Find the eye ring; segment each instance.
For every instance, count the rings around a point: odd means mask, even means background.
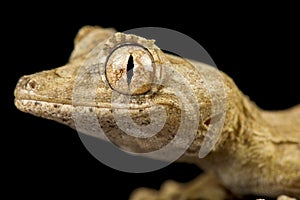
[[[112,48],[112,50],[107,57],[104,64],[104,72],[106,81],[109,87],[113,90],[125,95],[144,95],[151,91],[154,78],[156,71],[156,67],[152,53],[145,47],[143,45],[133,42],[122,42],[124,43],[119,43],[119,44]],[[135,78],[132,84],[132,81],[128,82],[128,60],[131,56],[134,59],[133,53],[127,52],[126,53],[128,54],[123,56],[129,56],[127,60],[126,66],[126,70],[123,69],[119,71],[121,73],[116,75],[115,75],[112,70],[112,69],[108,68],[115,63],[109,63],[115,52],[123,48],[129,48],[124,50],[129,51],[130,47],[136,47],[136,50],[132,50],[133,51],[142,51],[146,52],[147,57],[151,60],[151,71],[150,75],[149,72],[145,71],[145,74],[139,74],[144,76],[139,78],[142,80],[136,80],[136,79],[140,77],[135,77]],[[118,88],[120,80],[125,78],[124,77],[124,73],[126,76],[127,81],[127,85],[126,87],[124,82],[121,86],[127,88],[127,89]],[[120,79],[116,80],[115,81],[115,77],[111,77],[114,75],[116,76]],[[131,77],[134,77],[134,76],[135,64],[132,70],[133,70],[133,76]],[[132,91],[131,92],[132,87],[136,89]],[[143,66],[143,63],[139,63],[139,64]],[[144,71],[146,67],[141,67],[139,68],[144,68]],[[110,73],[108,69],[111,69]]]

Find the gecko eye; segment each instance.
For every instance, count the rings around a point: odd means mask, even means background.
[[[112,52],[108,59],[106,63],[106,77],[109,84],[112,89],[121,93],[126,94],[139,95],[148,92],[151,88],[154,76],[154,65],[152,61],[153,60],[152,56],[149,51],[141,46],[137,45],[131,45],[127,44],[119,47]]]

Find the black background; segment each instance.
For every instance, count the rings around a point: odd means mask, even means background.
[[[229,10],[224,7],[211,6],[181,5],[176,8],[162,8],[158,4],[142,2],[135,4],[119,5],[115,2],[114,6],[124,10],[118,11],[114,9],[113,5],[93,4],[81,2],[76,9],[59,5],[40,5],[18,4],[7,7],[8,14],[1,14],[3,39],[2,52],[1,104],[2,122],[4,126],[2,145],[4,173],[8,178],[3,179],[10,196],[21,195],[27,197],[97,196],[98,199],[127,199],[133,189],[143,186],[157,188],[167,179],[172,179],[184,182],[190,180],[201,172],[197,167],[185,164],[173,164],[159,171],[143,174],[133,174],[117,171],[102,164],[91,156],[82,144],[76,132],[68,127],[51,121],[35,117],[18,111],[13,104],[13,91],[18,78],[23,75],[57,67],[65,64],[73,48],[73,39],[81,26],[88,25],[99,25],[105,27],[113,27],[120,31],[124,31],[131,28],[151,26],[170,28],[181,32],[197,40],[207,51],[212,57],[220,70],[224,71],[234,79],[239,88],[261,107],[265,109],[285,109],[300,102],[299,85],[299,29],[299,13],[294,5],[236,5]]]

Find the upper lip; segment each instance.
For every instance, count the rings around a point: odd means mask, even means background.
[[[46,101],[41,100],[27,99],[21,99],[15,98],[15,101],[24,102],[39,102],[52,103],[64,105],[72,105],[76,106],[91,107],[103,108],[120,109],[137,110],[149,108],[152,106],[148,104],[140,105],[137,106],[136,104],[117,104],[105,103],[101,103],[101,106],[95,106],[83,105],[77,104],[79,105],[73,104],[66,104],[58,102]],[[114,105],[113,107],[110,105]]]

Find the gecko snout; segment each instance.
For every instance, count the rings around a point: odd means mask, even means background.
[[[20,78],[17,84],[17,87],[20,88],[21,88],[28,91],[32,91],[38,88],[38,84],[39,85],[37,81],[30,76],[24,76]]]
[[[34,90],[38,87],[38,85],[37,81],[28,77],[26,80],[26,82],[24,82],[24,86],[23,84],[24,89],[29,90],[27,91]]]
[[[29,94],[33,92],[39,87],[39,83],[31,76],[26,75],[26,76],[21,77],[18,82],[16,88],[14,92],[15,97],[18,99],[23,99],[23,97],[25,94]]]

